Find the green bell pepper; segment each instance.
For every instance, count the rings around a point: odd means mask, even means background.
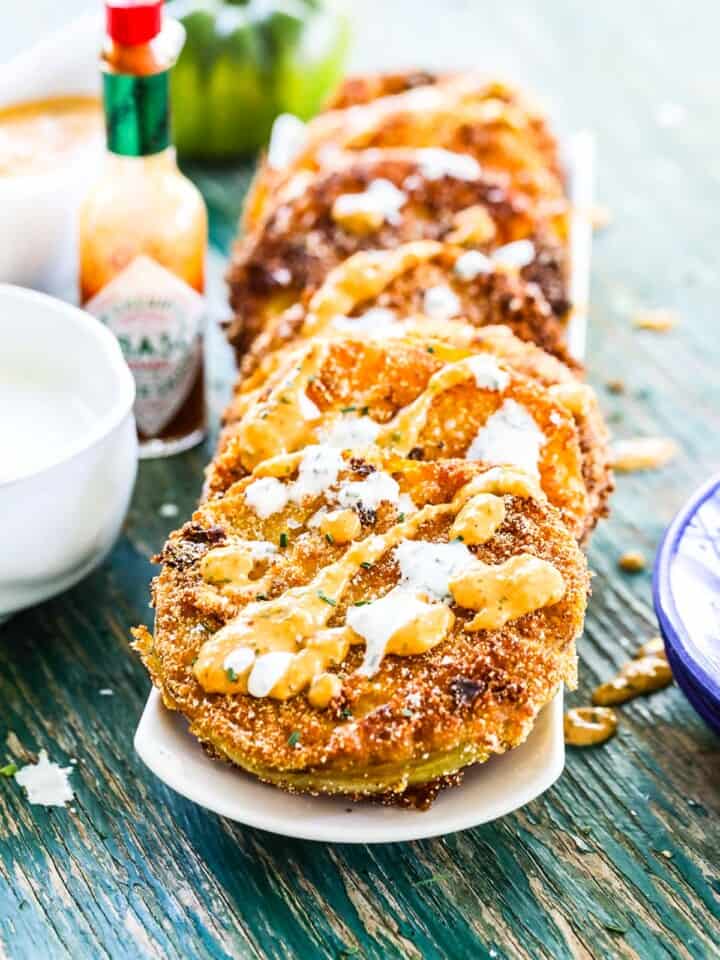
[[[249,153],[266,143],[275,116],[286,111],[306,120],[316,112],[341,77],[349,42],[349,21],[343,5],[337,0],[172,0],[167,12],[181,21],[186,31],[186,43],[171,76],[171,89],[174,139],[180,154],[203,159],[225,159]]]

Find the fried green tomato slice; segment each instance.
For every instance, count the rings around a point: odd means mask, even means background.
[[[152,588],[156,613],[154,635],[138,627],[135,645],[168,707],[185,715],[192,733],[212,752],[265,781],[291,791],[402,799],[409,790],[457,780],[459,771],[524,742],[537,716],[563,681],[573,684],[576,670],[575,640],[582,629],[588,586],[586,562],[558,512],[545,499],[535,480],[521,471],[454,460],[425,462],[346,451],[330,460],[311,449],[264,464],[217,500],[204,503],[190,522],[170,537],[159,559],[163,567]],[[328,527],[343,512],[354,521],[335,537],[327,535]]]
[[[407,70],[376,73],[350,75],[345,78],[325,106],[325,110],[346,109],[350,107],[366,104],[381,97],[392,96],[414,89],[449,80],[449,74],[418,70]]]
[[[512,463],[538,476],[549,501],[559,508],[574,533],[582,538],[594,524],[583,474],[583,461],[576,421],[565,403],[547,388],[492,354],[421,336],[413,338],[376,341],[349,337],[315,341],[290,353],[259,389],[241,395],[240,418],[224,430],[218,452],[207,471],[207,496],[217,496],[263,461],[281,453],[299,450],[308,444],[320,443],[341,449],[374,445],[419,460],[464,457],[490,464]]]
[[[582,473],[588,498],[588,520],[581,534],[581,541],[586,542],[599,519],[608,515],[608,505],[614,486],[609,446],[609,432],[594,390],[584,382],[582,367],[566,355],[562,361],[532,343],[521,340],[512,334],[508,326],[489,326],[478,329],[460,321],[443,322],[440,326],[419,315],[404,324],[401,339],[422,342],[435,339],[472,352],[487,352],[493,354],[521,374],[548,388],[553,399],[565,406],[575,421],[582,460]],[[232,425],[242,418],[250,405],[262,395],[265,388],[278,370],[286,368],[290,356],[297,348],[288,347],[267,352],[252,374],[237,381],[234,397],[225,413],[226,426],[220,448],[220,455],[234,433]],[[216,485],[216,490],[231,481],[226,477]],[[234,468],[230,467],[230,478],[237,479]],[[212,465],[210,469],[211,476],[216,468]],[[218,468],[225,471],[227,465]]]
[[[497,173],[513,186],[536,200],[564,201],[564,180],[555,139],[542,112],[535,103],[508,85],[474,73],[446,75],[435,82],[372,99],[346,109],[334,109],[321,114],[308,124],[302,141],[286,145],[272,142],[266,160],[262,163],[249,192],[244,215],[245,229],[254,229],[272,206],[283,187],[298,171],[313,171],[328,162],[328,154],[335,150],[356,150],[399,147],[440,148],[473,156],[489,174]]]
[[[400,335],[422,318],[430,322],[439,337],[451,320],[461,320],[475,328],[501,323],[523,340],[533,342],[567,362],[565,322],[552,309],[539,284],[526,278],[514,259],[519,252],[527,260],[537,253],[533,242],[527,239],[504,245],[489,253],[452,244],[429,241],[409,242],[393,249],[361,251],[347,258],[326,275],[312,297],[266,319],[265,326],[241,360],[241,371],[247,378],[269,353],[294,340],[352,334],[376,338]]]
[[[366,250],[394,250],[398,245],[417,240],[450,241],[459,247],[497,255],[497,262],[515,266],[519,276],[534,285],[538,303],[534,316],[544,308],[548,315],[536,318],[531,332],[552,349],[562,339],[568,306],[567,281],[567,210],[557,202],[547,209],[483,170],[472,157],[440,150],[386,150],[339,154],[330,165],[313,174],[297,176],[260,225],[236,242],[227,274],[234,317],[227,334],[240,356],[286,307],[308,298],[325,281],[327,274],[353,254]]]

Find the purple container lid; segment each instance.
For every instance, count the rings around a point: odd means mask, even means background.
[[[658,550],[653,574],[653,596],[655,609],[668,657],[675,679],[697,712],[716,732],[720,733],[720,474],[715,476],[694,493],[667,530]]]

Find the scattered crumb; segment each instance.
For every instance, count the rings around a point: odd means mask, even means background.
[[[663,128],[670,128],[679,126],[686,119],[686,112],[685,107],[680,104],[672,102],[663,102],[658,107],[656,111],[655,117],[657,125]]]
[[[671,859],[673,856],[672,852],[669,850],[665,849],[661,851],[662,856],[666,858],[667,859]]]
[[[618,566],[624,571],[633,573],[643,571],[646,566],[646,559],[642,552],[634,550],[624,552],[618,559]]]
[[[102,688],[98,691],[100,696],[112,696],[114,695],[114,691],[110,688]]]
[[[656,438],[636,438],[616,443],[611,451],[613,467],[620,472],[629,472],[656,469],[665,465],[678,455],[678,446],[674,440],[664,437]]]
[[[179,507],[174,503],[167,502],[161,505],[158,511],[159,515],[166,518],[176,517],[179,513]]]
[[[596,746],[613,737],[617,730],[617,715],[611,708],[592,706],[575,708],[567,711],[564,716],[564,737],[566,745],[578,747]]]
[[[634,655],[635,659],[649,656],[657,656],[666,657],[663,639],[659,636],[655,636],[644,643],[640,646]]]
[[[606,388],[610,393],[618,395],[625,393],[625,384],[623,380],[617,379],[613,379],[606,382]]]
[[[677,314],[670,310],[661,308],[655,309],[645,309],[637,311],[633,317],[633,324],[636,328],[658,332],[667,332],[674,328],[678,322]]]
[[[595,204],[590,208],[590,219],[593,230],[601,230],[607,227],[612,222],[612,216],[610,210],[606,206]]]
[[[44,749],[39,752],[38,763],[25,765],[15,775],[15,780],[26,790],[28,802],[33,805],[52,806],[64,806],[73,799],[74,793],[69,781],[69,776],[72,772],[72,767],[60,767],[57,763],[49,761],[47,753]]]

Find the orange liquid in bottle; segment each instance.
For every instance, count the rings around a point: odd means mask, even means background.
[[[108,146],[104,173],[88,194],[80,214],[80,296],[82,304],[115,332],[136,379],[137,395],[135,410],[142,456],[163,456],[189,448],[205,436],[206,412],[203,368],[204,270],[207,241],[207,214],[199,191],[178,169],[167,135],[167,72],[180,49],[172,23],[146,42],[127,44],[108,37],[102,54]]]

